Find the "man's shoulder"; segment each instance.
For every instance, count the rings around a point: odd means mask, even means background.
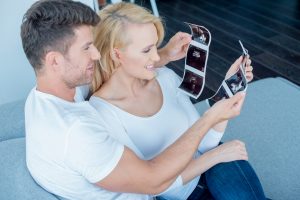
[[[89,123],[87,122],[101,124],[101,116],[87,101],[71,102],[65,101],[61,99],[51,95],[39,92],[33,89],[28,96],[25,106],[25,118],[30,120],[33,119],[40,121],[43,121],[48,124],[48,120],[54,121],[63,121],[66,126],[71,126],[75,123]]]

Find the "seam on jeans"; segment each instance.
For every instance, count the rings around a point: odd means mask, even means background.
[[[201,185],[197,185],[195,186],[201,189],[205,189],[205,187]]]
[[[258,198],[256,195],[256,194],[253,189],[246,176],[245,175],[244,171],[242,169],[239,165],[237,161],[234,162],[236,166],[237,166],[244,177],[244,178],[249,186],[250,186],[251,189],[253,194],[254,194],[255,199],[259,199]]]

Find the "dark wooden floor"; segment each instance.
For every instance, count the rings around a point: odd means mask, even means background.
[[[210,95],[217,89],[227,70],[234,60],[241,55],[241,49],[238,42],[239,38],[248,50],[251,57],[254,69],[255,80],[262,79],[268,77],[283,77],[300,86],[300,0],[157,0],[157,4],[160,15],[165,20],[166,36],[165,41],[168,41],[170,37],[178,31],[189,31],[183,23],[185,21],[204,26],[210,30],[212,37],[207,69],[207,80],[218,80],[216,81],[207,81],[206,87],[204,94],[201,98],[205,98]],[[181,76],[184,68],[184,59],[170,64],[169,67],[174,69]],[[148,0],[142,0],[136,2],[146,7],[151,8]]]

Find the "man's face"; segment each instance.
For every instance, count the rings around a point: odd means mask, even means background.
[[[63,81],[69,88],[73,88],[80,85],[89,84],[93,80],[93,76],[95,67],[95,61],[100,59],[100,53],[96,48],[93,43],[93,39],[92,28],[89,26],[84,25],[80,26],[74,30],[75,35],[74,40],[72,44],[69,48],[68,53],[64,57],[63,70],[61,75]]]

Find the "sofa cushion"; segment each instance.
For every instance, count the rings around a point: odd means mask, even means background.
[[[240,116],[230,121],[228,127],[224,136],[223,141],[235,139],[239,139],[245,142],[248,151],[249,159],[261,180],[264,189],[268,198],[280,200],[299,199],[300,193],[300,162],[299,158],[300,148],[300,88],[288,81],[280,78],[270,78],[257,81],[249,85],[245,102]],[[206,103],[202,102],[195,106],[202,113],[207,108]]]
[[[52,195],[39,186],[35,182],[30,175],[27,169],[25,161],[25,138],[18,138],[0,142],[0,199],[7,200],[57,200],[57,198]]]
[[[24,137],[25,133],[24,124],[24,106],[25,102],[24,100],[20,100],[20,101],[11,102],[11,103],[2,104],[0,107],[0,142],[9,139],[21,137]]]

